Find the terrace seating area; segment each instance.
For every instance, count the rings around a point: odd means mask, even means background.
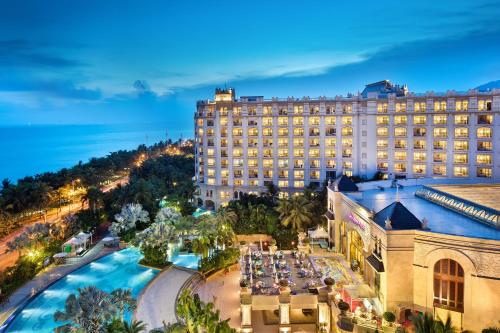
[[[241,267],[242,280],[246,280],[254,295],[278,295],[280,292],[280,287],[287,286],[291,288],[291,294],[309,293],[318,294],[318,288],[325,286],[321,280],[322,275],[315,270],[308,257],[305,253],[297,251],[286,253],[279,251],[273,254],[264,253],[260,251],[251,252],[248,254],[244,255]]]

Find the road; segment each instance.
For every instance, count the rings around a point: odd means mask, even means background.
[[[18,252],[7,252],[7,243],[23,233],[28,227],[33,225],[36,223],[45,222],[44,217],[36,217],[24,224],[19,229],[6,236],[0,240],[0,271],[2,271],[6,268],[14,265],[18,258]],[[61,209],[55,209],[46,214],[46,222],[53,223],[59,223],[63,217],[71,213],[75,213],[82,209],[88,208],[87,202],[83,206],[78,203],[72,203],[74,204],[62,206]],[[113,189],[119,185],[124,186],[128,181],[128,177],[123,177],[106,185],[101,188],[103,192],[107,192]]]

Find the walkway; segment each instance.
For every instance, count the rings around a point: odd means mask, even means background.
[[[196,273],[175,267],[171,267],[158,274],[145,288],[139,297],[137,309],[134,315],[135,319],[143,321],[149,330],[162,327],[164,323],[173,323],[177,322],[175,315],[175,302],[178,294],[185,282]]]
[[[31,280],[15,291],[10,297],[8,302],[0,306],[0,323],[3,323],[16,309],[19,306],[31,296],[34,290],[36,292],[43,289],[56,280],[68,274],[74,270],[96,259],[114,251],[118,250],[118,248],[112,248],[104,247],[102,242],[99,242],[89,251],[82,257],[76,258],[71,258],[71,262],[63,265],[55,266],[51,266],[47,269],[41,272]]]
[[[230,326],[236,329],[240,328],[241,324],[240,311],[240,297],[239,292],[240,288],[239,284],[240,280],[240,270],[239,265],[234,265],[228,274],[220,272],[209,277],[207,281],[194,290],[194,293],[198,293],[201,299],[205,302],[213,302],[216,309],[220,310],[221,319],[224,320],[230,318]]]

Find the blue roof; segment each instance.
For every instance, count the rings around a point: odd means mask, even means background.
[[[413,214],[420,220],[427,219],[429,228],[431,232],[470,237],[500,240],[500,231],[496,229],[461,215],[438,205],[417,197],[413,193],[422,186],[409,186],[399,189],[399,201]],[[373,210],[376,213],[396,201],[396,188],[387,188],[383,191],[378,189],[357,192],[362,194],[361,200],[355,193],[343,193],[369,210]]]

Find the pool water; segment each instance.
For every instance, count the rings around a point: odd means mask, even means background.
[[[195,212],[193,212],[192,216],[195,216],[193,217],[198,218],[205,215],[212,215],[213,213],[213,211],[212,210],[208,210],[203,208],[197,208]]]
[[[173,264],[178,266],[185,267],[190,269],[197,270],[200,257],[198,255],[191,253],[176,253],[172,256],[171,260]]]
[[[64,323],[54,322],[53,315],[58,310],[64,310],[66,297],[72,293],[77,293],[77,289],[89,285],[96,285],[99,289],[109,292],[119,288],[131,288],[134,299],[143,288],[159,271],[137,265],[142,256],[136,248],[128,248],[101,258],[80,268],[61,279],[52,285],[33,299],[17,316],[5,331],[10,333],[47,332],[53,332],[54,328]],[[125,313],[126,320],[131,318],[131,313]]]

